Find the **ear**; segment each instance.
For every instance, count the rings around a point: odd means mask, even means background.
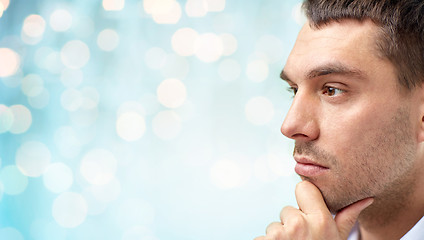
[[[418,139],[417,139],[419,143],[424,143],[424,81],[420,86],[415,89],[412,94],[416,95],[413,97],[417,104],[418,116],[418,130]]]

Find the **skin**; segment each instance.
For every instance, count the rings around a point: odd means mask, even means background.
[[[424,214],[424,191],[419,189],[424,183],[424,146],[424,93],[423,86],[419,86],[412,90],[403,89],[398,82],[395,67],[378,53],[375,40],[378,36],[378,27],[371,21],[344,20],[339,22],[333,22],[318,29],[311,28],[308,23],[303,27],[282,73],[282,78],[286,80],[295,93],[292,105],[280,130],[284,135],[295,140],[294,159],[305,158],[325,167],[321,174],[312,176],[301,176],[303,181],[296,186],[296,198],[300,209],[286,206],[281,213],[281,222],[273,223],[267,228],[267,235],[256,240],[299,239],[346,239],[355,223],[358,219],[362,239],[399,239],[411,229]],[[331,213],[336,214],[334,220]]]

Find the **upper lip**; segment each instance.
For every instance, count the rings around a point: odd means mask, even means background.
[[[316,162],[307,157],[303,156],[296,156],[295,154],[294,158],[297,163],[304,164],[313,165],[325,168],[329,168]]]

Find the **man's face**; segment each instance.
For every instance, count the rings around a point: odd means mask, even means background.
[[[417,144],[418,121],[419,117],[417,110],[417,96],[413,90],[406,94],[398,83],[396,70],[388,60],[379,57],[376,42],[378,27],[369,21],[362,22],[347,20],[338,23],[334,22],[314,30],[307,24],[303,27],[283,71],[282,76],[294,90],[295,94],[292,105],[281,128],[283,134],[296,141],[294,155],[295,159],[298,163],[295,170],[301,177],[314,183],[320,190],[330,210],[334,213],[354,202],[369,197],[375,197],[375,205],[391,202],[401,201],[413,184]]]

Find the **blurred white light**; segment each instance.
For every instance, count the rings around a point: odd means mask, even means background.
[[[117,166],[117,162],[115,156],[109,151],[105,149],[94,149],[89,152],[85,155],[81,161],[80,171],[82,175],[90,184],[97,185],[103,185],[108,183],[114,178]]]
[[[208,62],[213,62],[217,60],[222,56],[224,48],[223,47],[223,43],[220,37],[219,37],[215,34],[211,33],[207,33],[201,35],[196,39],[194,47],[195,49],[195,54],[201,61]]]
[[[52,213],[53,217],[57,223],[61,226],[65,228],[74,228],[78,226],[84,222],[86,218],[88,209],[86,201],[81,194],[70,192],[65,192],[60,195],[54,200],[52,208]]]
[[[83,42],[79,40],[74,40],[67,42],[61,50],[60,54],[61,58],[62,61],[65,66],[72,69],[76,69],[81,68],[86,65],[90,57],[90,52],[88,46]]]
[[[219,12],[224,10],[225,8],[225,6],[226,0],[206,0],[207,7],[207,11],[210,12]]]
[[[52,192],[56,193],[60,193],[68,190],[71,186],[73,182],[73,174],[71,168],[66,165],[66,164],[59,162],[55,163],[53,163],[48,166],[45,171],[43,175],[43,181],[46,188]]]
[[[107,184],[105,185],[94,185],[90,186],[90,191],[95,198],[99,201],[104,202],[110,202],[115,200],[119,197],[121,190],[121,185],[119,181],[115,178]]]
[[[189,64],[186,58],[175,54],[169,54],[166,59],[166,62],[164,66],[161,70],[161,72],[165,78],[177,78],[182,79],[186,77],[189,71]]]
[[[142,199],[129,198],[123,201],[120,205],[118,209],[118,213],[116,219],[118,226],[122,229],[126,229],[142,225],[148,225],[153,223],[155,216],[155,209],[151,205],[151,204],[146,201]]]
[[[4,166],[0,171],[0,183],[2,183],[3,187],[3,191],[5,194],[12,195],[17,195],[22,193],[26,189],[28,184],[28,180],[27,176],[23,175],[21,171],[14,165]]]
[[[135,141],[140,139],[143,135],[146,129],[145,121],[143,117],[139,113],[135,112],[127,112],[120,115],[116,123],[116,130],[119,136],[123,139],[127,141]]]
[[[245,112],[247,120],[253,124],[258,125],[263,125],[271,121],[274,115],[274,107],[272,103],[268,98],[264,97],[254,97],[248,101],[245,107]]]
[[[185,7],[185,9],[187,16],[192,17],[202,17],[206,15],[207,13],[207,6],[208,8],[207,1],[205,0],[187,0]]]
[[[79,109],[83,103],[83,97],[81,92],[75,89],[69,88],[70,89],[66,89],[61,95],[61,104],[64,109],[71,112],[75,111]]]
[[[97,39],[97,44],[101,50],[106,51],[112,51],[118,46],[119,42],[119,36],[117,32],[115,30],[111,29],[104,29],[98,34]]]
[[[10,0],[0,0],[0,3],[2,3],[4,11],[5,10],[7,10],[8,6],[9,8]]]
[[[167,56],[166,52],[162,49],[157,47],[153,47],[153,48],[148,49],[145,55],[144,59],[147,66],[152,69],[159,69],[163,67],[165,65]]]
[[[60,78],[63,85],[68,88],[75,88],[79,86],[82,83],[83,79],[83,72],[79,69],[74,69],[64,68],[61,73],[61,74]]]
[[[11,112],[10,108],[2,104],[0,104],[0,134],[5,132],[9,131],[9,130],[13,124],[14,120],[14,116],[12,110]]]
[[[249,62],[247,66],[246,72],[248,79],[249,79],[254,82],[261,82],[265,80],[268,77],[269,73],[269,69],[268,65],[265,61],[261,60],[255,60],[250,62]]]
[[[103,0],[102,4],[104,9],[107,11],[118,11],[123,9],[125,4],[125,0]]]
[[[271,64],[272,63],[280,62],[284,56],[284,45],[282,41],[282,40],[275,36],[271,35],[263,35],[258,41],[255,48],[257,52],[264,54],[266,62]]]
[[[48,91],[44,88],[41,93],[36,96],[32,97],[28,97],[28,102],[31,106],[32,107],[37,109],[41,109],[45,107],[46,107],[49,102],[50,98],[50,95]]]
[[[180,20],[182,13],[181,7],[179,3],[178,2],[174,0],[175,1],[171,1],[171,3],[168,7],[168,5],[158,5],[160,6],[160,10],[158,11],[153,11],[152,13],[152,17],[155,22],[159,24],[175,24]],[[167,2],[166,4],[170,1],[167,0],[154,0],[157,1],[163,1]]]
[[[0,19],[2,17],[5,10],[4,6],[2,2],[0,2]]]
[[[27,36],[33,38],[38,38],[42,36],[45,30],[45,21],[42,16],[33,14],[35,15],[29,15],[29,16],[25,18],[22,29],[23,33]]]
[[[237,39],[231,34],[221,34],[220,37],[223,43],[223,55],[226,56],[232,55],[237,49]]]
[[[17,151],[16,156],[16,164],[23,174],[30,177],[37,177],[42,175],[45,171],[51,160],[51,155],[50,151],[45,144],[40,142],[34,141],[29,141],[21,145]]]
[[[0,77],[6,77],[11,76],[15,74],[19,68],[20,64],[20,58],[18,54],[14,51],[8,48],[0,48]]]
[[[143,6],[146,13],[154,15],[166,14],[170,12],[172,8],[175,1],[176,0],[144,0],[143,2]]]
[[[64,126],[57,129],[54,135],[54,141],[61,155],[66,158],[74,158],[78,156],[80,152],[81,148],[81,143],[77,136],[76,132],[72,127],[68,126]]]
[[[154,118],[152,124],[153,130],[156,136],[163,140],[170,140],[174,138],[180,133],[182,126],[181,120],[179,116],[173,111],[167,110],[168,111],[163,111],[158,113]]]
[[[26,107],[22,105],[14,105],[10,107],[10,109],[14,116],[14,121],[12,125],[9,130],[11,133],[16,134],[20,134],[26,132],[30,127],[32,123],[32,116],[30,110]]]
[[[225,60],[224,60],[219,64],[218,71],[219,76],[225,81],[233,81],[239,78],[241,74],[241,67],[238,61],[237,61],[233,59],[227,59]]]
[[[194,45],[196,40],[199,35],[194,29],[190,28],[181,28],[176,31],[173,35],[171,41],[173,50],[178,54],[182,56],[190,56],[194,54]]]
[[[159,102],[165,106],[169,108],[177,108],[184,104],[185,101],[187,96],[187,93],[185,85],[180,80],[176,79],[166,79],[158,86],[157,90],[157,94]]]
[[[72,16],[67,10],[63,9],[56,9],[50,16],[49,24],[54,31],[60,32],[64,32],[70,29],[72,25]]]
[[[24,240],[24,238],[22,234],[16,229],[11,227],[0,228],[0,239],[9,240]]]
[[[25,76],[23,80],[22,79],[21,88],[22,90],[25,95],[30,97],[34,97],[40,94],[44,89],[44,82],[42,78],[38,75],[34,74],[30,74],[26,76]]]
[[[213,184],[217,187],[223,189],[228,189],[238,187],[242,182],[242,171],[240,167],[236,162],[229,160],[220,160],[215,163],[212,167],[210,171],[210,179]]]
[[[302,6],[302,3],[299,3],[295,5],[292,10],[292,16],[298,25],[303,26],[307,21],[306,15],[304,14]]]

